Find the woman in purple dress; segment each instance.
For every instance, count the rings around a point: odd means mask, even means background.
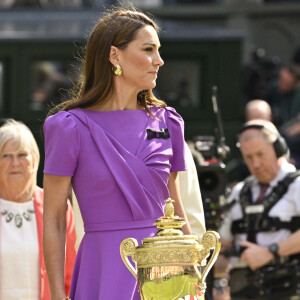
[[[52,300],[70,299],[65,295],[63,276],[64,272],[65,214],[68,193],[71,183],[77,197],[84,223],[85,234],[79,248],[73,273],[70,296],[71,300],[115,300],[119,299],[132,300],[140,299],[136,281],[122,262],[118,248],[123,239],[133,237],[140,241],[145,237],[155,235],[156,229],[153,225],[156,219],[163,215],[164,200],[171,196],[175,201],[175,212],[186,219],[180,200],[177,182],[177,172],[185,170],[183,124],[182,118],[162,101],[156,99],[151,90],[156,86],[157,73],[163,62],[159,53],[160,44],[155,23],[143,13],[132,10],[120,9],[102,18],[92,32],[87,44],[82,79],[78,95],[72,99],[61,104],[58,108],[58,112],[47,118],[44,125],[46,159],[44,170],[45,207],[44,216],[44,249],[45,261],[51,288]],[[188,224],[183,229],[187,235],[191,232]]]

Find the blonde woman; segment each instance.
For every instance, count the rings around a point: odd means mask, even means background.
[[[50,290],[44,262],[42,245],[43,235],[43,190],[36,185],[36,179],[40,156],[38,147],[34,138],[28,127],[21,123],[9,119],[0,129],[0,247],[0,299],[11,300],[50,300]],[[66,292],[69,292],[73,266],[75,258],[75,234],[72,210],[68,202],[67,219],[67,233],[65,285]]]

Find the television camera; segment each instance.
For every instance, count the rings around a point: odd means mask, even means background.
[[[277,78],[282,62],[278,56],[271,56],[267,55],[265,49],[258,47],[252,50],[251,59],[244,67],[243,70],[243,89],[246,101],[249,101],[253,99],[265,99],[267,95],[268,91],[268,87],[273,80]]]
[[[214,113],[216,117],[218,127],[216,130],[218,139],[217,143],[215,136],[195,136],[193,139],[194,150],[201,154],[202,160],[199,159],[199,155],[194,155],[194,158],[197,170],[200,187],[204,209],[205,215],[206,226],[208,230],[219,230],[222,219],[223,220],[225,212],[225,196],[229,193],[229,189],[226,184],[225,164],[223,162],[230,150],[226,143],[222,125],[220,112],[218,108],[217,93],[217,88],[215,85],[212,89],[212,101]]]

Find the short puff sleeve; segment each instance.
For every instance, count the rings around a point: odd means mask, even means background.
[[[175,109],[167,106],[167,123],[170,135],[172,146],[173,155],[170,161],[171,167],[170,172],[186,171],[185,153],[184,126],[184,122],[181,116],[177,113]]]
[[[54,115],[47,118],[44,124],[45,150],[45,158],[44,173],[46,174],[58,176],[73,176],[75,170],[77,165],[77,160],[80,147],[80,138],[77,125],[72,115],[65,111],[61,111]]]

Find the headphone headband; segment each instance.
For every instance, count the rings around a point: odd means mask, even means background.
[[[238,132],[238,135],[249,129],[267,130],[269,132],[275,135],[276,136],[276,140],[273,143],[273,145],[276,155],[278,158],[289,153],[289,150],[285,140],[280,134],[279,132],[276,132],[261,124],[251,124],[243,126]],[[237,146],[239,144],[238,142]]]
[[[261,124],[249,124],[244,126],[238,131],[238,135],[239,135],[245,131],[249,129],[257,129],[261,130],[264,129],[278,137],[279,136],[280,136],[279,132],[276,132],[272,130]]]

